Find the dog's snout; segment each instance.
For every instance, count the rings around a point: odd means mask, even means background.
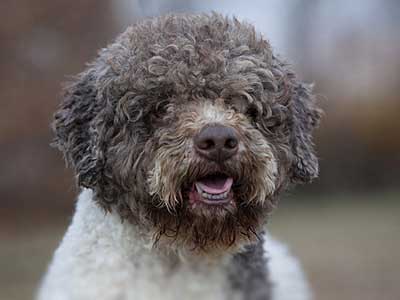
[[[233,156],[237,151],[239,142],[237,134],[234,128],[217,124],[213,125],[206,126],[195,136],[194,141],[194,145],[196,150],[198,154],[208,159],[219,162],[226,160]]]

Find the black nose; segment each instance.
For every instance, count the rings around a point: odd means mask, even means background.
[[[221,125],[215,124],[217,125],[210,125],[203,128],[194,138],[194,145],[197,153],[206,158],[214,161],[221,162],[233,156],[238,150],[238,138],[236,132],[233,128]]]

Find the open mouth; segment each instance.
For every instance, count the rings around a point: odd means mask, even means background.
[[[233,193],[231,190],[233,182],[233,178],[221,173],[215,173],[202,178],[198,179],[193,185],[189,195],[190,201],[193,206],[200,202],[204,204],[211,205],[222,205],[230,203],[233,199]]]

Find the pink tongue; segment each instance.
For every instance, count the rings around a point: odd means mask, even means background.
[[[203,191],[204,191],[210,194],[218,194],[223,193],[230,190],[231,186],[232,186],[233,180],[231,177],[214,176],[210,176],[200,180],[197,183]]]

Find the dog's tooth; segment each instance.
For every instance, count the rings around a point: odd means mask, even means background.
[[[204,192],[200,186],[199,184],[195,184],[196,188],[197,188],[197,192],[201,194]]]
[[[229,193],[228,191],[224,193],[216,194],[211,194],[204,191],[203,191],[200,193],[203,198],[210,200],[217,200],[226,199]]]

